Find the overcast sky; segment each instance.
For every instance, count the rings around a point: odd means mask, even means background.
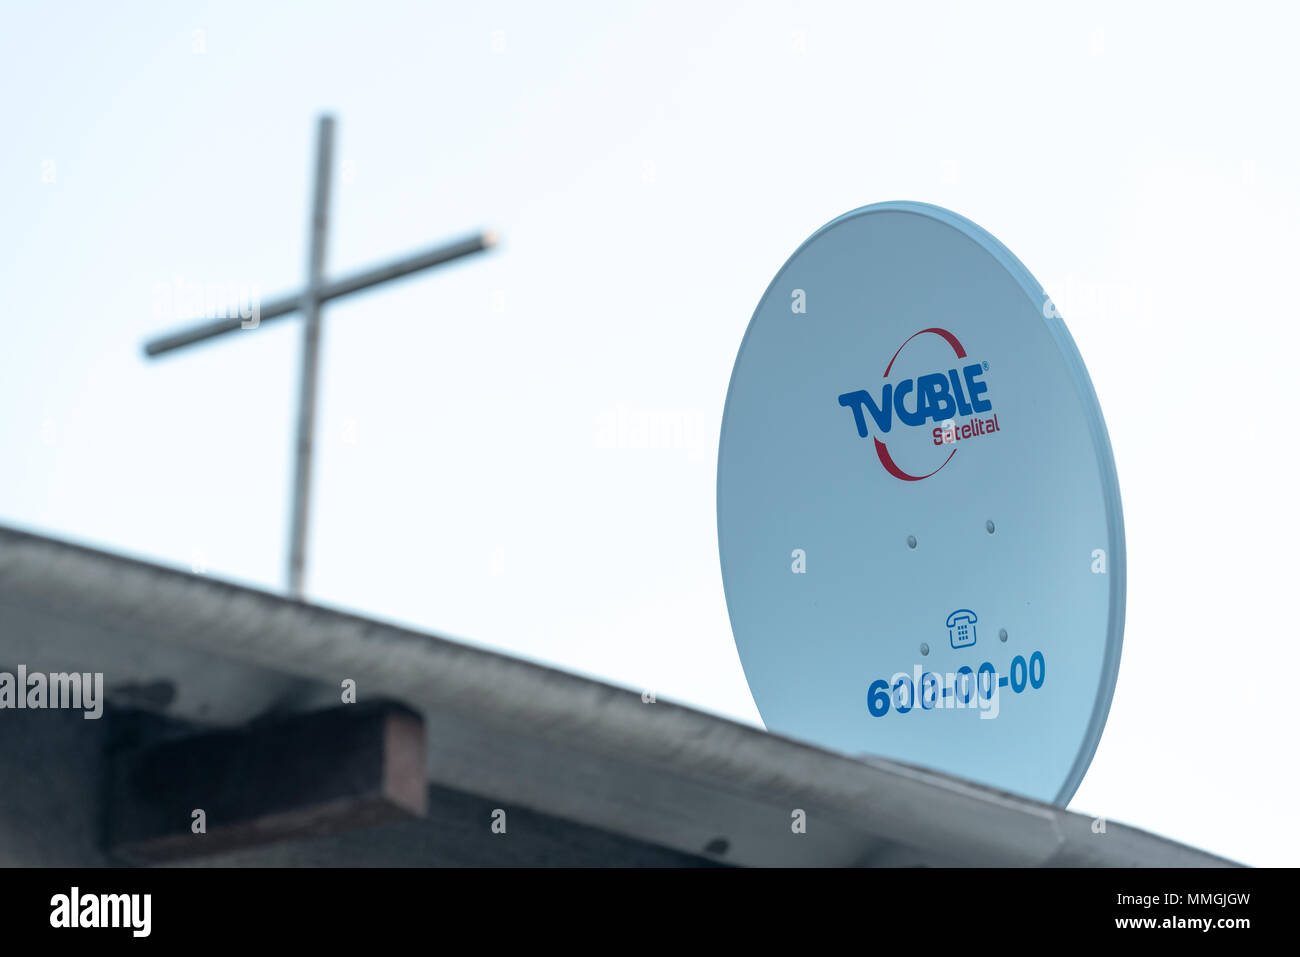
[[[1295,307],[1289,286],[1300,249],[1294,13],[1240,5],[1192,15],[1185,5],[1082,4],[1069,15],[1018,5],[580,4],[6,4],[0,38],[0,276],[6,296],[0,383],[0,521],[263,587],[283,588],[300,323],[293,318],[154,362],[140,354],[146,337],[186,323],[159,301],[158,290],[239,283],[271,299],[303,282],[314,126],[322,110],[339,118],[328,268],[334,275],[488,226],[501,232],[498,250],[327,308],[308,587],[311,599],[480,643],[757,723],[732,639],[719,576],[714,503],[717,440],[727,383],[743,331],[768,281],[805,236],[847,209],[894,198],[933,202],[968,216],[1010,246],[1053,296],[1087,363],[1111,432],[1130,546],[1125,656],[1105,737],[1072,805],[1254,864],[1297,864],[1295,541]]]

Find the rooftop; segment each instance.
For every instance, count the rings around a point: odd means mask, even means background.
[[[355,680],[358,702],[394,702],[421,722],[426,805],[377,818],[358,813],[317,831],[279,834],[271,827],[250,843],[190,842],[170,863],[209,865],[529,865],[568,864],[804,866],[966,865],[1222,866],[1229,861],[1113,821],[1097,834],[1089,817],[895,761],[843,755],[630,690],[384,622],[0,526],[0,671],[103,672],[109,707],[103,720],[85,720],[80,712],[0,709],[0,775],[15,785],[0,792],[0,865],[95,865],[133,859],[102,822],[108,817],[158,813],[187,834],[191,808],[178,783],[175,810],[165,787],[151,789],[147,808],[124,807],[139,790],[114,788],[162,745],[235,728],[245,737],[210,736],[208,753],[234,753],[278,722],[294,721],[291,739],[337,763],[347,762],[351,739],[310,734],[340,702],[341,683]],[[269,778],[236,782],[253,815]],[[387,764],[377,785],[382,804],[393,769]],[[505,835],[491,829],[498,809],[509,819]],[[298,802],[314,782],[294,780]],[[806,830],[796,834],[797,810],[804,812]]]

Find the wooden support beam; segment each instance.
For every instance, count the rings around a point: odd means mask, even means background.
[[[423,816],[427,806],[425,727],[421,716],[398,703],[377,702],[267,720],[236,730],[215,731],[153,743],[109,756],[106,837],[110,855],[132,863],[170,862],[297,838],[323,835]],[[202,811],[207,832],[195,833],[196,811]]]

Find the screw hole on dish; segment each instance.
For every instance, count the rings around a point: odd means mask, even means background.
[[[922,656],[928,656],[930,649],[928,643],[922,643],[920,646],[920,652]]]
[[[985,524],[986,531],[990,534],[993,534],[995,531],[995,523],[991,520],[987,520]]]
[[[910,549],[915,549],[917,546],[917,540],[915,536],[909,535],[907,538],[907,544]]]
[[[1006,629],[999,629],[999,638],[1001,642],[1007,642],[1008,638],[1008,634]]]

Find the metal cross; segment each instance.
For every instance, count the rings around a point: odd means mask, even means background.
[[[319,118],[313,206],[310,236],[307,282],[302,291],[264,304],[259,311],[259,324],[299,311],[305,314],[295,465],[295,478],[287,584],[290,595],[299,598],[303,596],[322,306],[327,302],[423,270],[492,248],[496,240],[491,232],[480,233],[449,244],[435,247],[338,280],[327,280],[324,274],[334,130],[334,118],[326,115]],[[148,356],[155,357],[244,327],[244,320],[237,316],[210,322],[147,342],[144,350]]]

